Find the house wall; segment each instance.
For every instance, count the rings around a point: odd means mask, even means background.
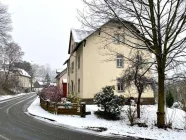
[[[142,44],[140,41],[128,36],[130,34],[132,36],[126,29],[119,29],[109,24],[107,24],[101,28],[102,32],[99,36],[99,32],[95,32],[94,34],[87,38],[86,45],[83,49],[83,89],[82,96],[80,96],[84,99],[89,99],[93,98],[95,94],[99,92],[101,88],[107,85],[115,85],[115,87],[117,83],[116,79],[122,76],[123,72],[128,66],[129,65],[125,59],[124,60],[124,67],[122,68],[117,68],[116,65],[116,56],[111,53],[114,52],[119,52],[119,53],[123,52],[124,56],[128,57],[129,56],[131,55],[131,49],[125,45],[121,44],[116,44],[113,42],[113,38],[108,36],[103,32],[106,32],[110,34],[119,33],[127,33],[128,35],[125,35],[125,40],[128,44],[133,45],[130,41]],[[130,90],[126,90],[123,92],[118,92],[116,89],[114,94],[123,95],[126,97],[133,96],[133,97],[137,97],[137,92],[133,86]],[[143,98],[153,98],[154,94],[152,90],[148,88],[142,95]],[[144,52],[149,59],[151,59],[151,54]]]
[[[23,76],[19,76],[19,81],[20,87],[25,88],[23,89],[30,88],[31,87],[30,78],[28,77]]]
[[[69,93],[74,92],[74,93],[78,95],[77,96],[81,98],[83,97],[82,92],[83,94],[83,45],[81,45],[77,51],[73,53],[72,52],[69,60],[67,64],[67,85],[68,83],[67,88],[68,94],[71,94]],[[80,91],[78,91],[78,79],[80,79]],[[78,68],[78,57],[80,57],[80,68]],[[74,69],[72,73],[72,70],[72,63],[74,63]],[[71,44],[74,44],[73,37],[71,39]],[[72,90],[72,80],[73,82],[73,92]],[[71,47],[71,51],[73,50]]]
[[[68,81],[67,79],[68,83],[68,86],[69,84],[68,89],[68,94],[72,92],[76,92],[76,87],[78,86],[74,83],[76,83],[76,77],[75,73],[77,72],[75,72],[76,66],[76,52],[72,53],[72,51],[74,48],[74,42],[75,44],[73,37],[71,37],[70,48],[70,53],[71,51],[69,62],[68,60],[67,68],[68,66],[67,70],[67,74],[69,71]],[[74,67],[72,72],[72,70],[72,63],[74,63]],[[72,84],[73,82],[73,86]]]
[[[136,42],[136,44],[144,44],[138,40],[133,38],[131,34],[124,28],[119,29],[111,24],[105,24],[101,29],[101,33],[97,32],[90,36],[86,40],[86,44],[85,47],[83,42],[76,52],[70,54],[70,58],[67,64],[67,81],[68,83],[67,88],[68,94],[72,92],[72,88],[71,81],[73,81],[73,90],[80,98],[85,99],[92,99],[97,92],[101,91],[101,89],[107,85],[114,85],[116,88],[117,83],[116,79],[122,76],[124,71],[129,65],[124,57],[124,68],[117,68],[116,63],[116,58],[115,53],[117,52],[122,53],[127,57],[131,55],[133,51],[130,48],[123,44],[117,44],[113,42],[113,38],[105,34],[105,32],[114,34],[117,33],[121,33],[121,34],[125,33],[125,42],[130,45],[134,45],[129,42]],[[116,89],[114,94],[123,95],[126,97],[137,97],[137,92],[134,86],[129,89],[131,90],[124,90],[124,92],[118,92]],[[147,88],[142,95],[145,100],[149,98],[153,99],[154,95],[153,90]],[[152,59],[152,55],[145,51],[144,52],[147,58]],[[80,55],[80,69],[77,68],[77,59]],[[80,79],[80,93],[78,93],[78,79]],[[74,62],[74,71],[72,74],[71,70],[72,62]],[[70,45],[74,43],[72,36]],[[148,73],[149,76],[152,76],[152,73]],[[72,47],[70,50],[72,51]],[[113,56],[113,52],[115,52],[114,54]]]

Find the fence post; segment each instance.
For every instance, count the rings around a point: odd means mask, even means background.
[[[54,112],[57,116],[58,112],[58,107],[56,102],[54,105]]]
[[[81,117],[84,117],[85,119],[86,115],[86,103],[85,102],[81,102]]]
[[[46,107],[47,112],[48,110],[49,102],[47,101],[45,102],[47,102]]]

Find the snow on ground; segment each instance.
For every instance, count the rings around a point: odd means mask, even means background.
[[[16,97],[27,94],[29,93],[19,93],[21,94],[11,95],[0,95],[0,101],[8,99],[15,97]]]
[[[168,129],[166,130],[162,129],[158,129],[158,128],[154,126],[156,118],[156,116],[157,106],[155,105],[142,106],[141,122],[145,122],[148,126],[147,128],[143,127],[134,126],[130,126],[125,114],[124,111],[121,114],[123,118],[122,120],[112,121],[107,120],[99,118],[92,112],[96,111],[98,109],[96,105],[87,105],[87,111],[91,111],[91,115],[87,115],[86,118],[81,118],[80,116],[62,115],[55,115],[47,112],[40,107],[39,98],[37,97],[35,101],[32,103],[28,109],[28,111],[30,114],[54,120],[59,124],[75,127],[87,131],[87,130],[83,128],[92,127],[105,127],[109,130],[102,132],[96,132],[102,135],[107,135],[109,136],[115,134],[115,135],[126,136],[132,136],[145,138],[161,140],[185,140],[186,138],[186,131],[184,130],[177,130],[180,129],[184,129],[184,127],[186,123],[185,116],[185,112],[181,110],[177,109],[167,109],[167,115],[168,113],[167,118],[173,118],[173,128],[178,128],[176,129]],[[126,110],[128,106],[123,106],[125,107],[121,110]]]

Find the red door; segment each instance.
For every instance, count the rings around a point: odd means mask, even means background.
[[[63,97],[67,97],[67,83],[63,83]]]

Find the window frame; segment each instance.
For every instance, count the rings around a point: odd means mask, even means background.
[[[117,55],[116,62],[117,69],[118,68],[123,68],[124,66],[124,59],[122,55]],[[119,65],[118,66],[118,64],[119,64]]]
[[[118,34],[114,34],[114,43],[117,44],[121,44],[125,42],[125,35],[123,34],[116,33]]]
[[[78,80],[78,93],[80,93],[80,77]]]
[[[124,85],[121,79],[122,78],[117,78],[117,91],[120,92],[124,92]],[[119,87],[119,88],[118,89],[118,87]]]
[[[120,34],[119,37],[119,41],[121,44],[125,42],[125,35],[124,34]]]

